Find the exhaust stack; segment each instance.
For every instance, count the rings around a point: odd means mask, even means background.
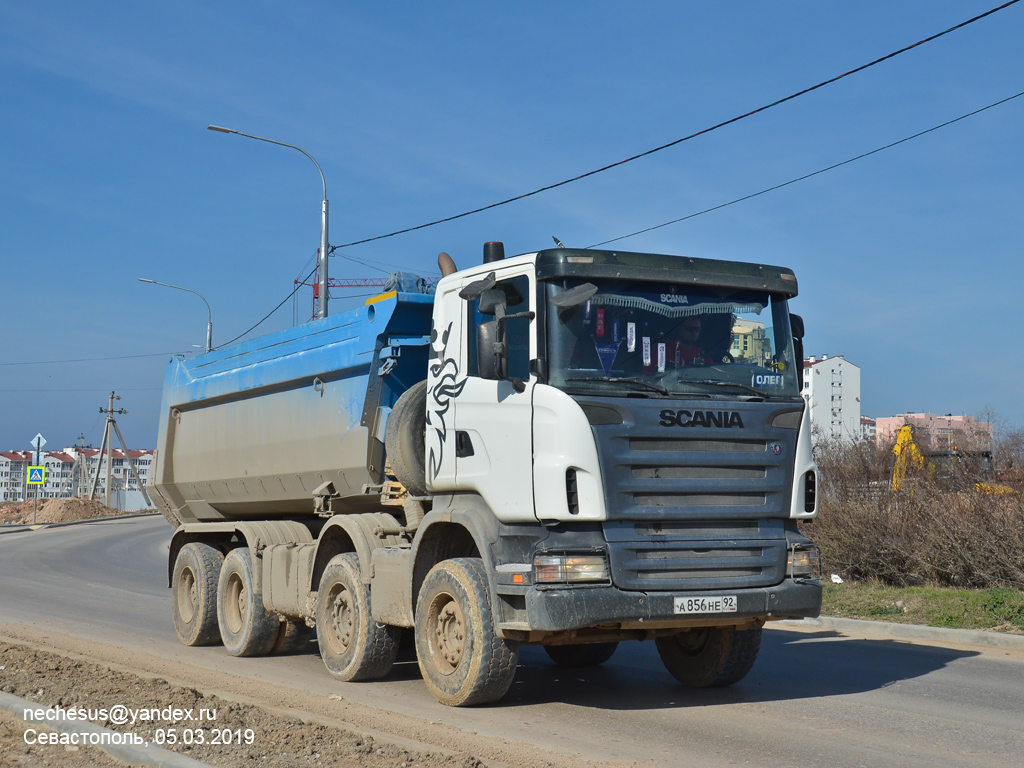
[[[438,264],[442,277],[446,277],[451,274],[457,271],[457,267],[451,256],[446,252],[441,252],[438,256]]]
[[[498,241],[493,241],[484,243],[483,258],[483,263],[487,264],[503,260],[505,258],[503,242]]]

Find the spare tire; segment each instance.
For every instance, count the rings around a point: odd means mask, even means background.
[[[385,438],[386,453],[394,475],[406,488],[411,496],[423,496],[427,493],[425,451],[427,382],[424,380],[414,385],[400,396],[392,409],[388,420]]]

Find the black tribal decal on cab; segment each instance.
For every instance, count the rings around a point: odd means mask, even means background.
[[[460,372],[457,361],[448,355],[447,348],[453,323],[449,323],[447,328],[439,335],[436,328],[432,328],[429,356],[429,371],[434,380],[434,384],[428,391],[428,406],[426,420],[429,446],[428,457],[428,472],[431,479],[436,478],[440,472],[447,432],[445,417],[451,407],[451,399],[458,396],[464,387],[467,380],[457,381]]]

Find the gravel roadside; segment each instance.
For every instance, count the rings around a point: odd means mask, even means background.
[[[0,690],[38,703],[38,707],[86,710],[95,724],[120,732],[136,734],[146,741],[222,768],[327,768],[477,768],[485,764],[471,755],[450,755],[412,752],[359,734],[307,721],[279,716],[252,705],[229,702],[194,689],[175,686],[161,679],[149,679],[22,645],[0,642]],[[123,766],[96,747],[25,744],[26,732],[41,727],[5,714],[0,719],[0,765],[69,767],[82,765]],[[119,716],[109,711],[117,704],[136,714],[136,723],[118,723]],[[204,720],[167,721],[162,718],[176,710]]]

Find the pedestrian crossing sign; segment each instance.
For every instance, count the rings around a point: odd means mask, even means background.
[[[40,485],[45,483],[45,466],[28,466],[28,479],[26,483]]]

